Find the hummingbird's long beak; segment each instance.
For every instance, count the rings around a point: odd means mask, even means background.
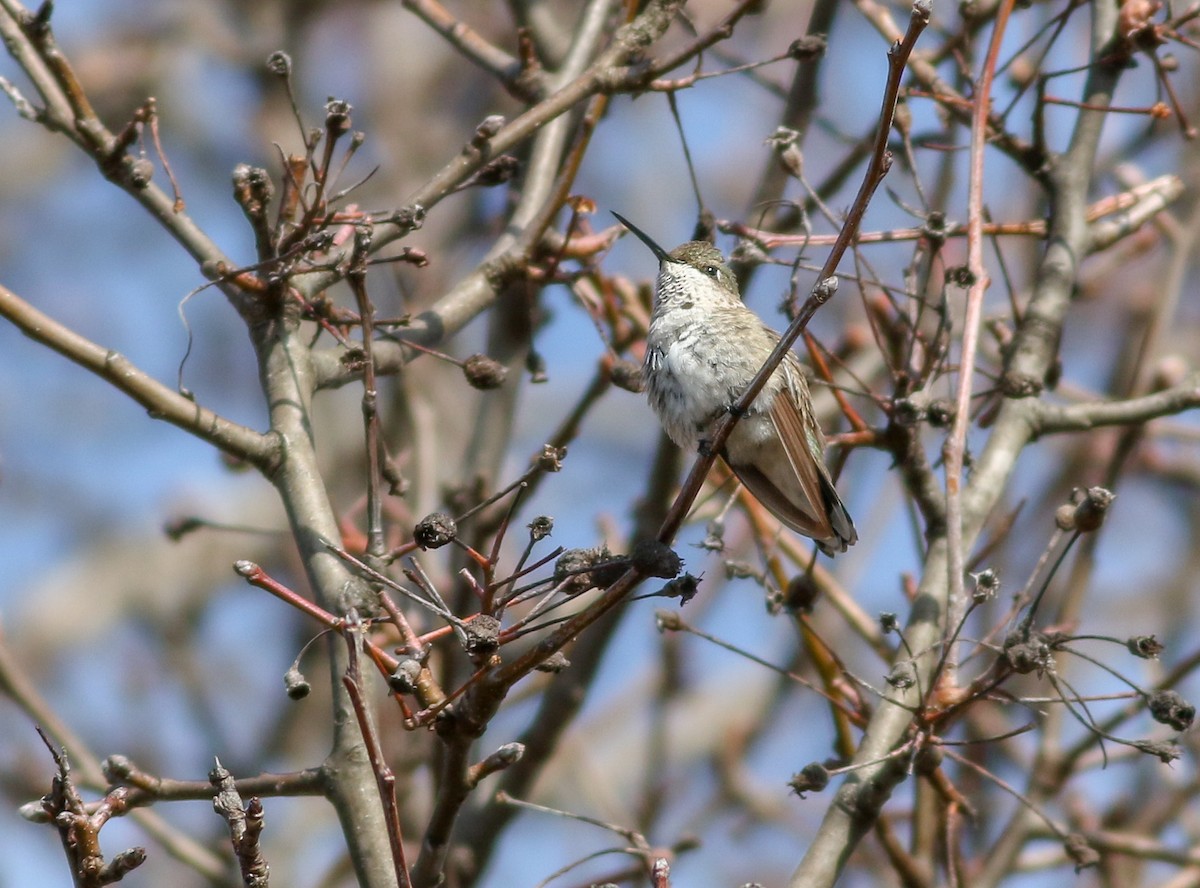
[[[661,262],[670,262],[674,261],[667,252],[645,233],[618,213],[612,210],[612,213],[620,222],[646,245]]]

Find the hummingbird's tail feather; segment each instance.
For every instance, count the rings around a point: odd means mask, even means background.
[[[836,542],[830,525],[823,515],[811,513],[800,496],[790,496],[772,479],[767,476],[755,464],[736,464],[726,462],[746,489],[782,523],[798,533],[813,539],[826,551],[826,542]]]
[[[738,465],[727,463],[746,489],[781,522],[792,530],[813,540],[824,554],[831,557],[844,552],[858,540],[857,531],[832,482],[824,472],[819,472],[820,506],[812,515],[800,498],[788,495],[773,481],[752,464]]]
[[[848,547],[856,543],[859,537],[852,520],[840,498],[827,472],[821,472],[821,480],[822,492],[831,528],[837,539],[836,546],[838,552],[845,552]],[[828,550],[826,554],[833,555]]]

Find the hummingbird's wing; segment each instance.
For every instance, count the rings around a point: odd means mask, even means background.
[[[794,530],[813,539],[827,555],[843,552],[858,539],[852,522],[834,487],[824,463],[822,436],[811,417],[805,417],[799,405],[805,395],[793,390],[794,379],[788,372],[788,385],[782,386],[773,399],[768,415],[776,434],[767,447],[779,447],[785,459],[760,458],[755,464],[730,465],[732,469],[749,491],[784,523]],[[770,475],[764,473],[760,466],[770,466]]]

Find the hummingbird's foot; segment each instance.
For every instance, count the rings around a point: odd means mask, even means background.
[[[711,457],[715,455],[711,445],[712,443],[710,439],[704,438],[699,438],[697,450],[700,455],[706,458]]]
[[[739,420],[743,418],[749,411],[745,409],[741,409],[736,403],[731,403],[726,408],[727,413]]]

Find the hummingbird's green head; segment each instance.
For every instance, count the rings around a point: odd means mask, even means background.
[[[736,278],[719,250],[713,245],[704,241],[690,241],[672,250],[668,255],[668,260],[692,268],[705,278],[710,280],[721,290],[736,298],[740,298]]]
[[[613,215],[651,250],[660,262],[660,280],[664,277],[682,284],[685,279],[690,279],[690,287],[703,287],[706,283],[740,301],[740,296],[736,278],[719,250],[713,245],[704,241],[691,241],[677,247],[669,253],[650,237],[615,211]]]

